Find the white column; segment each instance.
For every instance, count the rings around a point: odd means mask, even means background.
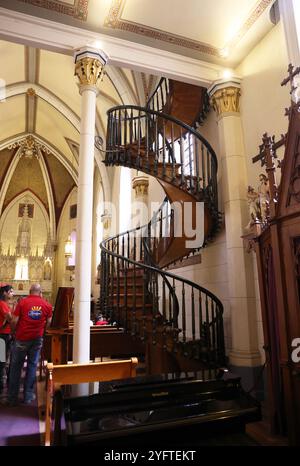
[[[73,363],[87,363],[90,359],[90,312],[92,233],[93,191],[94,157],[95,117],[96,110],[97,82],[101,78],[106,60],[98,51],[87,48],[75,52],[75,73],[79,79],[81,99],[81,119],[79,165],[79,173],[77,207],[76,246],[75,291],[74,322],[73,351]]]
[[[286,41],[289,62],[296,67],[300,65],[300,4],[299,0],[279,0],[280,17],[283,23]]]
[[[133,217],[132,218],[132,223],[131,228],[135,228],[138,226],[146,225],[149,220],[148,211],[148,196],[149,178],[144,175],[137,175],[132,180],[132,190],[133,188],[135,193],[134,200],[134,204],[132,210]]]
[[[239,101],[240,95],[240,79],[233,78],[228,82],[221,80],[215,83],[209,90],[212,102],[218,118],[218,124],[221,152],[222,183],[225,215],[225,219],[227,254],[227,263],[232,335],[232,348],[229,355],[231,364],[235,366],[255,367],[259,365],[261,361],[258,349],[256,318],[256,307],[252,260],[250,255],[245,252],[242,237],[248,216],[248,209],[246,197],[247,178],[242,125],[240,115]]]

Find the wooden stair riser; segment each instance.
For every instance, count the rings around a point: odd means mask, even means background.
[[[144,299],[143,295],[137,295],[139,294],[133,295],[132,293],[128,292],[126,296],[119,294],[119,296],[114,294],[113,299],[113,304],[115,307],[118,303],[120,307],[121,306],[124,306],[126,303],[128,307],[132,307],[137,306],[135,307],[140,307],[147,304],[146,297]]]
[[[138,283],[132,284],[134,283],[129,284],[128,281],[126,285],[125,285],[124,281],[118,283],[120,284],[114,284],[113,287],[114,293],[115,295],[118,291],[121,295],[125,293],[125,289],[126,290],[126,294],[133,294],[135,289],[135,293],[140,294],[144,293],[143,292],[144,287],[144,283]]]
[[[138,142],[126,143],[129,122],[120,117],[122,111],[109,117],[112,130],[112,135],[116,135],[115,148],[107,155],[106,164],[126,166],[156,177],[164,190],[171,204],[190,202],[193,206],[189,227],[198,228],[195,221],[196,202],[205,201],[204,220],[204,237],[209,237],[215,226],[215,215],[211,205],[207,203],[207,194],[211,192],[215,165],[213,157],[209,162],[209,156],[214,157],[213,151],[209,152],[209,144],[205,144],[193,131],[164,117],[135,108],[131,112],[131,117],[137,115],[148,125],[142,130],[143,134],[133,138],[133,133],[130,133],[129,139]],[[186,362],[186,346],[179,345],[180,330],[170,325],[166,326],[162,314],[157,318],[153,317],[157,303],[156,296],[151,297],[148,282],[150,274],[140,267],[134,270],[130,265],[129,269],[119,271],[117,282],[114,276],[112,293],[109,298],[115,314],[127,330],[132,335],[146,341],[148,363],[151,374],[171,370],[198,370],[200,361]],[[164,110],[189,125],[194,123],[200,110],[197,105],[203,106],[205,89],[174,82],[172,90]],[[186,238],[182,214],[182,237],[160,238],[154,244],[150,243],[153,256],[157,265],[162,268],[185,256],[196,248],[187,248],[187,242],[194,238]],[[169,163],[177,138],[181,137],[180,145],[184,143],[182,136],[189,131],[187,142],[199,150],[199,166],[191,166],[194,162],[190,159],[188,167],[185,163],[181,173],[181,163]],[[159,131],[168,141],[163,155],[157,148],[162,139],[155,140]],[[189,354],[191,360],[198,353],[193,345]],[[152,298],[155,306],[150,303],[144,304]],[[199,175],[197,179],[194,175],[193,168]],[[174,235],[171,224],[170,233]],[[120,138],[118,132],[114,129],[120,129]],[[131,252],[129,259],[134,259]],[[151,292],[156,293],[155,286]],[[117,145],[123,142],[126,146]],[[147,297],[142,295],[148,291]],[[126,127],[120,127],[125,122]]]
[[[127,277],[127,281],[128,283],[130,279],[132,282],[138,280],[138,279],[141,280],[145,278],[145,273],[144,269],[136,267],[135,269],[133,268],[129,268],[125,270],[120,268],[119,274],[119,278],[121,281],[121,279],[125,280],[125,277]]]

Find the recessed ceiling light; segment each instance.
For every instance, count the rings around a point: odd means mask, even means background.
[[[228,69],[224,70],[222,74],[223,78],[231,78],[232,76],[232,71]]]
[[[97,49],[102,50],[103,46],[102,42],[98,40],[95,40],[97,41],[93,41],[90,45],[94,48]]]
[[[229,55],[229,51],[228,47],[225,47],[219,51],[219,55],[223,58],[227,58]]]

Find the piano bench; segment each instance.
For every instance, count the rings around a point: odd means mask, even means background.
[[[136,376],[136,367],[138,363],[138,359],[134,357],[126,360],[117,360],[94,363],[82,364],[53,365],[53,363],[48,363],[46,370],[46,385],[47,389],[46,400],[45,427],[45,446],[51,446],[51,426],[52,404],[52,399],[57,385],[73,384],[108,381],[118,379],[125,379]]]

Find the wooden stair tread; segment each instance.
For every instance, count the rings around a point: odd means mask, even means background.
[[[137,303],[136,306],[136,308],[146,307],[149,308],[153,308],[153,304],[151,303],[145,303],[143,306],[143,303]],[[118,307],[119,309],[120,309],[124,308],[128,310],[128,307],[132,308],[132,305],[129,305],[125,306],[124,304],[120,304]],[[116,307],[118,306],[114,305],[114,307]]]

